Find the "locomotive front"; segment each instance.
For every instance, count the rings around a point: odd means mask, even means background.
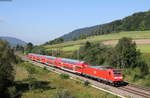
[[[123,73],[122,75],[121,70],[117,69],[112,69],[112,74],[113,72],[112,77],[113,77],[112,80],[114,85],[121,85],[123,82]]]

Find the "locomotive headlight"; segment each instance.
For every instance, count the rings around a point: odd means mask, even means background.
[[[121,79],[124,77],[119,77]]]
[[[114,79],[122,79],[124,77],[114,77]]]

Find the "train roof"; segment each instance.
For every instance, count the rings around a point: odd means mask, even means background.
[[[38,54],[35,55],[41,57],[39,56],[43,56],[50,59],[55,59],[56,57],[44,55]]]
[[[50,59],[55,59],[56,58],[60,59],[64,62],[71,63],[71,64],[80,63],[78,62],[83,63],[84,63],[84,61],[76,60],[64,58],[56,57],[44,55],[31,53],[29,54],[32,55],[30,54],[35,55],[39,57],[42,56],[46,57]]]
[[[50,59],[55,59],[57,57],[49,56],[44,56]]]
[[[31,53],[28,53],[28,55],[35,55],[39,57],[41,56],[45,56],[44,55]]]
[[[84,63],[84,61],[76,60],[63,58],[59,58],[64,62],[71,63],[80,63],[78,62],[83,63]]]
[[[112,69],[112,67],[106,66],[96,66],[90,65],[87,67],[96,68],[94,69],[99,69],[103,70]]]

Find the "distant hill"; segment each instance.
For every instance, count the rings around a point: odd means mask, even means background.
[[[4,40],[8,42],[9,42],[10,46],[14,46],[13,47],[18,45],[22,45],[22,46],[26,45],[26,42],[16,38],[12,37],[6,37],[0,36],[0,39]]]
[[[64,41],[70,41],[76,39],[74,38],[78,39],[81,34],[85,34],[87,36],[91,36],[100,35],[114,33],[122,31],[135,31],[146,30],[150,30],[150,11],[146,11],[148,12],[140,12],[132,14],[132,15],[119,20],[116,20],[109,23],[98,25],[90,27],[87,27],[75,30],[65,35],[60,37],[64,39]]]

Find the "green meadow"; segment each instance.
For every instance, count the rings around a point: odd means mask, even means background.
[[[126,31],[118,33],[109,34],[97,36],[88,37],[88,38],[81,40],[73,41],[65,42],[60,44],[50,45],[45,45],[44,47],[48,50],[54,50],[61,49],[63,51],[72,51],[76,50],[83,44],[88,41],[93,42],[102,42],[112,40],[117,40],[123,37],[129,37],[133,39],[150,39],[150,30],[146,30],[148,31]],[[142,44],[144,45],[139,44],[137,48],[141,50],[141,52],[145,52],[143,53],[147,52],[145,53],[149,52],[150,46],[147,44]]]
[[[137,49],[138,49],[143,53],[150,53],[150,44],[139,44],[141,45],[137,45]]]
[[[75,97],[69,97],[72,98],[109,98],[118,98],[118,97],[113,95],[99,90],[91,87],[89,86],[85,86],[82,82],[73,80],[68,78],[69,79],[63,79],[62,80],[61,75],[55,73],[42,68],[36,66],[32,64],[27,62],[24,62],[16,66],[16,71],[15,82],[16,80],[18,85],[23,85],[21,86],[20,87],[19,91],[21,94],[21,98],[58,98],[57,95],[66,94],[70,95]],[[31,84],[32,84],[31,88],[27,87]]]

